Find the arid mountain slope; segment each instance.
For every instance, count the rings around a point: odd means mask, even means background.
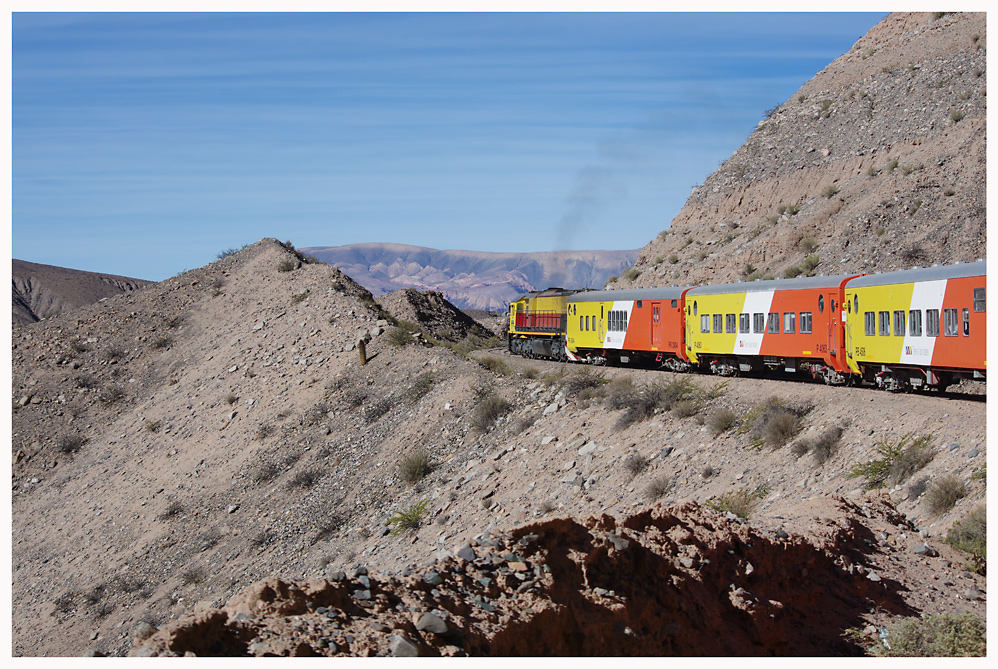
[[[888,16],[850,49],[773,110],[735,153],[693,193],[667,230],[643,249],[634,269],[615,287],[717,283],[764,276],[783,277],[806,271],[828,274],[880,271],[983,258],[986,253],[986,25],[984,14],[895,13]]]
[[[638,251],[564,251],[529,253],[499,253],[475,251],[440,250],[397,244],[368,243],[333,247],[309,247],[301,250],[339,268],[377,296],[403,288],[439,291],[458,308],[503,311],[508,303],[523,293],[555,286],[567,288],[597,288],[602,286],[611,275],[618,274],[634,263]]]
[[[140,288],[152,283],[144,280],[70,269],[28,262],[14,259],[12,263],[13,323],[18,324],[30,323],[108,297]]]
[[[947,529],[984,498],[985,404],[981,399],[917,396],[758,379],[716,380],[642,370],[604,369],[615,392],[640,405],[641,389],[664,383],[694,391],[695,404],[621,423],[628,410],[580,391],[593,377],[574,366],[510,358],[498,348],[477,353],[481,364],[442,346],[396,345],[369,293],[333,267],[308,263],[274,240],[263,240],[230,257],[148,287],[13,330],[12,633],[14,655],[128,654],[155,627],[165,628],[149,646],[172,652],[322,653],[345,655],[385,652],[404,616],[446,609],[478,642],[448,636],[448,648],[418,643],[424,653],[524,652],[524,639],[564,653],[579,648],[542,636],[549,619],[568,634],[596,623],[608,634],[627,634],[618,623],[641,635],[676,612],[640,599],[686,582],[701,620],[738,625],[745,643],[728,649],[734,653],[831,652],[844,624],[886,624],[896,612],[984,611],[986,579],[965,569],[965,556],[941,541]],[[804,640],[785,641],[786,627],[766,627],[770,608],[792,596],[738,579],[729,599],[699,609],[727,587],[730,569],[745,575],[746,566],[727,558],[741,527],[767,539],[742,557],[768,579],[787,538],[801,560],[779,562],[791,583],[794,569],[808,569],[808,583],[825,583],[823,603],[843,608]],[[748,420],[770,395],[809,409],[801,420],[802,435],[813,439],[838,425],[842,435],[825,462],[784,448],[754,448],[750,430],[714,435],[705,420],[724,408]],[[916,476],[883,492],[866,493],[851,468],[876,456],[879,442],[928,433],[933,458]],[[323,585],[337,626],[297,615],[302,589],[275,585],[274,608],[218,610],[251,599],[276,577],[285,583],[328,578],[343,585]],[[762,495],[747,524],[699,506],[740,490]],[[614,572],[608,529],[633,543],[618,557],[633,579],[624,610],[611,576],[596,578],[595,566]],[[545,555],[485,556],[485,547],[514,546],[524,525],[545,531]],[[968,494],[947,512],[930,513],[925,492],[947,477],[958,478]],[[642,639],[631,652],[703,652],[693,639]],[[249,634],[243,646],[199,646],[207,616],[223,639]],[[449,584],[417,593],[409,576],[428,576],[436,564]],[[430,462],[429,474],[410,484],[405,464],[422,451]],[[418,528],[393,535],[391,520],[425,509]],[[669,558],[679,565],[667,584],[651,566]],[[878,606],[861,597],[868,580],[883,590]],[[689,502],[674,529],[666,507]],[[465,548],[474,549],[474,566],[454,560]],[[526,578],[546,565],[560,578]],[[364,367],[354,346],[368,336]],[[841,539],[820,539],[844,527]],[[751,629],[770,630],[753,642]],[[607,648],[626,649],[616,636]]]

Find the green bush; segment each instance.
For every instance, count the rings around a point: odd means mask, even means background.
[[[423,500],[409,508],[398,512],[394,516],[387,521],[387,524],[395,526],[391,533],[394,537],[408,530],[413,530],[418,528],[422,523],[423,516],[426,514],[427,501]]]
[[[289,272],[293,271],[298,268],[298,264],[295,260],[289,259],[283,259],[278,263],[277,268],[277,272]]]
[[[478,361],[483,367],[496,374],[501,375],[508,375],[513,373],[513,368],[498,356],[492,355],[486,355],[481,358]]]
[[[929,444],[933,435],[923,435],[915,438],[911,432],[894,439],[888,435],[883,436],[874,444],[881,457],[862,464],[855,465],[847,476],[851,478],[862,477],[867,479],[866,488],[872,489],[896,485],[903,483],[932,460],[935,454],[934,450]]]
[[[632,267],[624,272],[623,276],[624,280],[633,281],[639,277],[642,271],[634,267]]]
[[[761,486],[752,491],[745,489],[728,493],[717,497],[712,497],[706,502],[706,506],[716,511],[723,512],[729,512],[741,518],[747,518],[757,505],[759,500],[767,495],[770,491],[768,487]]]
[[[472,412],[471,421],[474,426],[482,432],[488,432],[497,420],[512,409],[511,403],[497,395],[491,394],[479,403]]]
[[[409,321],[399,321],[397,325],[390,330],[385,336],[386,341],[393,346],[400,347],[414,342],[413,335],[421,330],[418,325]]]
[[[569,395],[576,395],[584,389],[593,389],[598,388],[607,383],[607,378],[592,366],[586,365],[579,371],[566,377],[561,384]]]
[[[833,185],[829,185],[824,188],[821,193],[822,196],[829,199],[835,195],[839,192],[838,186]]]

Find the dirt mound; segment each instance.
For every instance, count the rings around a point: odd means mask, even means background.
[[[439,340],[454,342],[464,339],[473,332],[481,331],[482,327],[479,323],[449,302],[440,291],[418,291],[413,288],[404,288],[384,295],[378,298],[378,303],[389,313],[399,321],[406,321],[417,324],[426,333]]]
[[[397,577],[367,573],[366,569],[328,574],[328,579],[294,582],[270,578],[252,585],[220,608],[202,612],[166,626],[136,648],[132,655],[194,655],[363,656],[415,653],[422,655],[686,655],[856,655],[858,649],[842,638],[844,629],[859,626],[872,603],[883,613],[908,613],[898,581],[868,577],[876,546],[870,520],[895,524],[904,520],[885,504],[860,506],[840,499],[827,531],[816,539],[755,527],[689,503],[673,509],[657,506],[619,521],[607,515],[581,522],[565,518],[530,524],[508,533],[495,533],[422,570]]]

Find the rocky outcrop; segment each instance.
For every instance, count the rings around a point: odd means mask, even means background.
[[[418,291],[412,288],[406,288],[389,293],[378,298],[378,303],[389,313],[400,321],[408,321],[419,325],[421,329],[437,339],[454,342],[462,340],[474,331],[481,331],[481,327],[475,320],[458,309],[452,304],[438,291]]]

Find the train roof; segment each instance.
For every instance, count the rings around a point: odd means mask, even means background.
[[[589,302],[618,301],[679,299],[684,292],[691,287],[685,286],[683,287],[655,287],[613,290],[589,291],[576,294],[569,298],[569,302]]]
[[[866,275],[850,281],[848,285],[849,288],[927,281],[941,280],[979,276],[986,276],[986,261],[981,260],[975,262],[946,265],[938,265],[924,268],[920,267],[904,270]]]
[[[743,281],[725,284],[699,286],[689,291],[687,300],[695,296],[735,293],[763,292],[778,290],[793,290],[834,288],[839,286],[842,281],[856,274],[840,274],[824,276],[802,277],[790,279],[783,279],[761,280],[747,282]]]
[[[562,288],[553,287],[540,291],[535,291],[520,295],[514,302],[527,298],[546,297],[558,297],[570,295],[576,292],[575,290],[567,290]]]

